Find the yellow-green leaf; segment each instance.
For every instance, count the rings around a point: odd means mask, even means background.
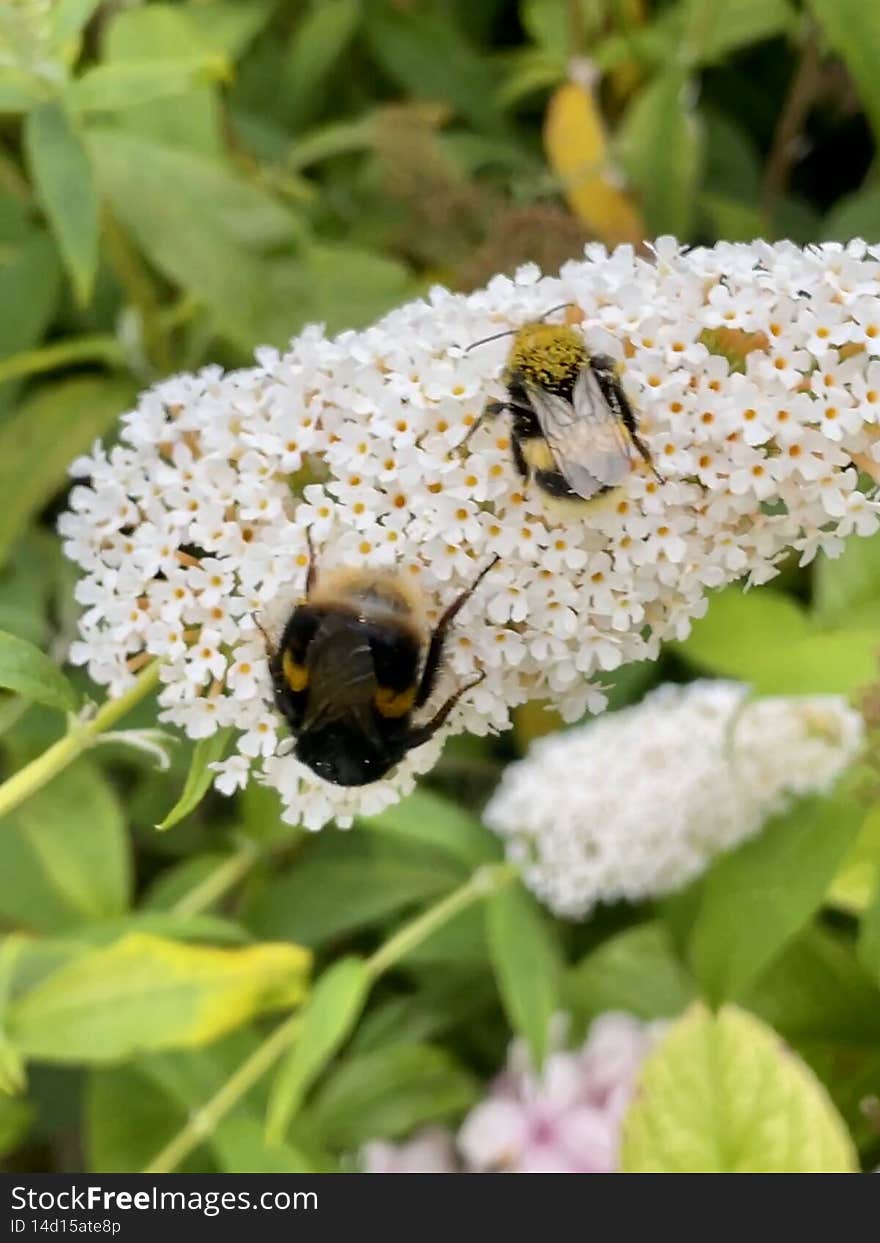
[[[267,1140],[275,1145],[282,1141],[291,1120],[297,1112],[310,1086],[346,1040],[358,1020],[367,997],[371,979],[364,962],[359,958],[350,957],[337,962],[325,972],[317,983],[302,1016],[302,1024],[297,1041],[280,1067],[270,1098],[266,1129]]]
[[[716,1015],[697,1003],[676,1023],[644,1066],[636,1096],[623,1126],[622,1167],[625,1172],[824,1173],[856,1172],[858,1165],[851,1138],[823,1086],[803,1062],[784,1045],[776,1033],[751,1015],[734,1007],[725,1007]]]
[[[0,631],[0,687],[15,692],[27,700],[38,702],[63,711],[73,710],[76,706],[76,697],[72,688],[56,664],[36,646],[14,635]]]
[[[829,903],[854,914],[859,914],[865,911],[880,880],[880,808],[874,807],[867,815],[853,845],[843,860],[826,898]]]
[[[71,278],[77,299],[83,306],[89,301],[97,269],[99,228],[97,195],[91,165],[80,135],[61,103],[54,101],[39,106],[28,116],[24,131],[24,143],[29,167],[41,203]]]
[[[231,70],[224,58],[211,52],[192,55],[128,61],[120,60],[97,66],[89,70],[71,84],[65,97],[71,108],[80,113],[112,111],[134,107],[182,94],[194,86],[228,78]]]
[[[671,233],[687,239],[693,221],[702,157],[702,133],[690,84],[681,68],[671,65],[639,92],[625,115],[619,135],[619,154],[625,169],[638,192],[648,231],[652,234]]]
[[[880,77],[876,71],[880,60],[880,7],[871,0],[808,0],[808,5],[813,11],[830,46],[844,61],[856,85],[865,111],[873,127],[876,139],[880,138]]]
[[[83,376],[39,388],[0,429],[0,494],[4,498],[0,516],[0,564],[4,561],[10,545],[25,527],[32,514],[44,506],[55,489],[63,483],[71,460],[90,445],[128,405],[135,392],[129,381]]]
[[[215,775],[210,765],[222,759],[227,749],[232,732],[232,728],[225,728],[217,731],[207,739],[200,740],[194,748],[189,771],[180,797],[162,821],[156,826],[158,830],[164,831],[171,828],[197,807],[206,793]]]
[[[609,246],[638,242],[645,236],[645,226],[633,202],[621,188],[619,174],[611,167],[604,124],[592,91],[574,83],[567,83],[559,88],[550,99],[544,124],[544,144],[549,163],[561,180],[564,193],[569,205],[597,238]]]
[[[491,959],[500,995],[512,1027],[527,1040],[535,1066],[541,1066],[548,1049],[550,1019],[560,1008],[561,973],[556,945],[543,912],[519,883],[491,896],[486,904],[487,932]]]
[[[293,944],[265,944],[241,949],[209,948],[180,943],[147,934],[133,934],[106,948],[88,952],[61,967],[11,1006],[7,1025],[10,1036],[27,1056],[48,1061],[98,1063],[131,1057],[139,1052],[203,1046],[266,1010],[291,1006],[304,999],[311,959],[309,952]]]

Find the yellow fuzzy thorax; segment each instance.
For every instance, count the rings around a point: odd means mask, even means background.
[[[531,323],[523,326],[516,334],[507,365],[507,374],[540,386],[552,386],[572,379],[590,361],[583,338],[575,329],[566,325],[555,325],[540,323]]]

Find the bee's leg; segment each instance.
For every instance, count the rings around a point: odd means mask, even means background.
[[[530,470],[522,449],[521,440],[516,434],[511,437],[511,448],[512,454],[516,468],[523,480],[527,481],[530,476]]]
[[[276,651],[268,633],[262,624],[259,616],[256,612],[251,615],[255,624],[261,633],[263,637],[267,653],[271,660],[276,655]]]
[[[307,529],[305,533],[309,557],[305,589],[305,594],[307,599],[311,596],[314,588],[317,576],[317,566],[315,552],[310,529]]]
[[[507,403],[498,401],[491,401],[486,404],[478,417],[469,429],[466,435],[459,445],[459,449],[463,448],[481,425],[485,418],[489,418],[493,419],[503,412],[508,408]]]
[[[449,605],[440,618],[432,634],[414,705],[416,709],[422,707],[430,697],[434,688],[448,630],[458,613],[476,589],[483,578],[501,558],[497,553],[493,558],[480,572],[472,584]]]
[[[630,435],[632,440],[644,461],[649,468],[657,482],[661,484],[665,482],[663,476],[658,472],[649,449],[637,432],[630,431]]]
[[[636,417],[621,383],[616,378],[610,387],[610,391],[613,395],[612,406],[615,402],[632,441],[646,465],[648,466],[657,481],[662,484],[664,480],[655,467],[650,451],[638,432],[638,425]],[[595,369],[596,363],[595,357],[591,362]],[[609,391],[604,389],[607,399],[610,395]]]
[[[422,745],[432,737],[445,722],[456,705],[465,694],[483,681],[486,675],[482,669],[477,676],[454,692],[441,706],[430,720],[423,725],[413,728],[407,737],[406,745],[408,749]]]

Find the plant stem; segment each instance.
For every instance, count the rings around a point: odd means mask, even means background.
[[[6,815],[55,777],[91,746],[94,739],[109,729],[133,707],[150,693],[158,682],[159,661],[148,665],[139,675],[134,685],[120,697],[106,701],[94,715],[87,720],[77,719],[72,721],[66,734],[39,756],[0,785],[0,818]]]
[[[766,164],[761,192],[761,208],[769,220],[780,196],[785,192],[791,171],[799,156],[798,143],[801,138],[809,112],[826,86],[819,32],[815,25],[811,24],[801,52],[801,57],[790,84],[785,102],[778,119],[769,156]]]
[[[169,1173],[176,1169],[272,1067],[295,1040],[299,1032],[300,1018],[298,1012],[285,1020],[234,1073],[205,1105],[191,1116],[189,1121],[143,1171],[147,1174]],[[431,934],[475,902],[500,890],[517,876],[517,870],[511,863],[500,863],[479,868],[466,882],[397,932],[367,960],[366,967],[373,982]]]
[[[206,1104],[192,1114],[188,1122],[143,1171],[146,1175],[173,1172],[213,1130],[242,1098],[271,1068],[296,1037],[300,1022],[299,1014],[294,1014],[277,1027],[272,1033],[238,1068]]]
[[[368,959],[366,964],[369,975],[374,982],[386,971],[414,948],[426,940],[431,933],[449,921],[475,901],[491,894],[502,888],[518,874],[513,864],[504,863],[479,868],[464,885],[455,890],[396,933]]]
[[[202,881],[175,903],[171,911],[176,915],[187,916],[199,914],[210,908],[247,874],[259,854],[255,846],[248,838],[237,852],[226,859]]]

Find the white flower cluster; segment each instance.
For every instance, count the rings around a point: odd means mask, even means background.
[[[526,1173],[606,1173],[618,1170],[620,1130],[643,1063],[666,1029],[665,1022],[643,1023],[627,1014],[610,1011],[593,1020],[586,1042],[579,1050],[550,1052],[539,1076],[530,1069],[528,1055],[521,1041],[513,1042],[504,1073],[495,1081],[485,1099],[468,1114],[456,1138],[440,1127],[426,1128],[401,1145],[376,1140],[364,1146],[361,1163],[367,1173],[447,1173],[456,1171]]]
[[[794,796],[827,790],[857,753],[863,736],[862,718],[839,697],[775,697],[749,701],[747,688],[737,683],[702,681],[683,686],[663,685],[636,705],[567,732],[537,740],[523,760],[508,767],[484,814],[485,821],[507,840],[507,856],[521,866],[525,882],[557,915],[583,919],[598,902],[637,901],[676,890],[703,871],[714,857],[757,833],[768,818],[784,810]]]
[[[306,329],[284,353],[260,349],[255,367],[225,374],[215,369],[158,383],[123,420],[121,443],[75,463],[79,484],[60,523],[67,554],[85,570],[77,595],[85,610],[71,657],[117,694],[148,658],[162,658],[162,716],[198,739],[225,725],[237,729],[236,753],[218,766],[218,784],[226,793],[245,783],[252,767],[281,792],[288,818],[314,827],[378,811],[401,796],[436,759],[441,739],[415,750],[388,780],[353,791],[324,784],[280,745],[260,624],[277,636],[305,584],[308,531],[321,569],[342,565],[396,568],[420,584],[434,619],[497,553],[500,558],[454,625],[437,702],[482,669],[487,676],[455,709],[446,730],[484,733],[506,728],[511,708],[534,696],[552,700],[569,721],[604,705],[596,678],[627,661],[656,658],[662,639],[687,635],[691,619],[705,611],[707,590],[746,576],[752,585],[772,578],[786,550],[837,552],[848,533],[871,534],[878,526],[878,502],[859,491],[854,459],[874,470],[880,458],[880,261],[866,245],[727,244],[687,251],[662,238],[650,262],[624,246],[610,254],[596,246],[551,279],[529,266],[467,297],[436,289],[367,329],[327,339],[319,328]],[[509,337],[466,352],[479,339],[537,318],[563,303],[591,349],[619,359],[625,386],[663,482],[639,463],[613,501],[574,518],[548,509],[538,489],[525,485],[512,464],[507,420],[485,420],[462,447],[488,400],[499,397]],[[714,348],[747,351],[739,370]]]

